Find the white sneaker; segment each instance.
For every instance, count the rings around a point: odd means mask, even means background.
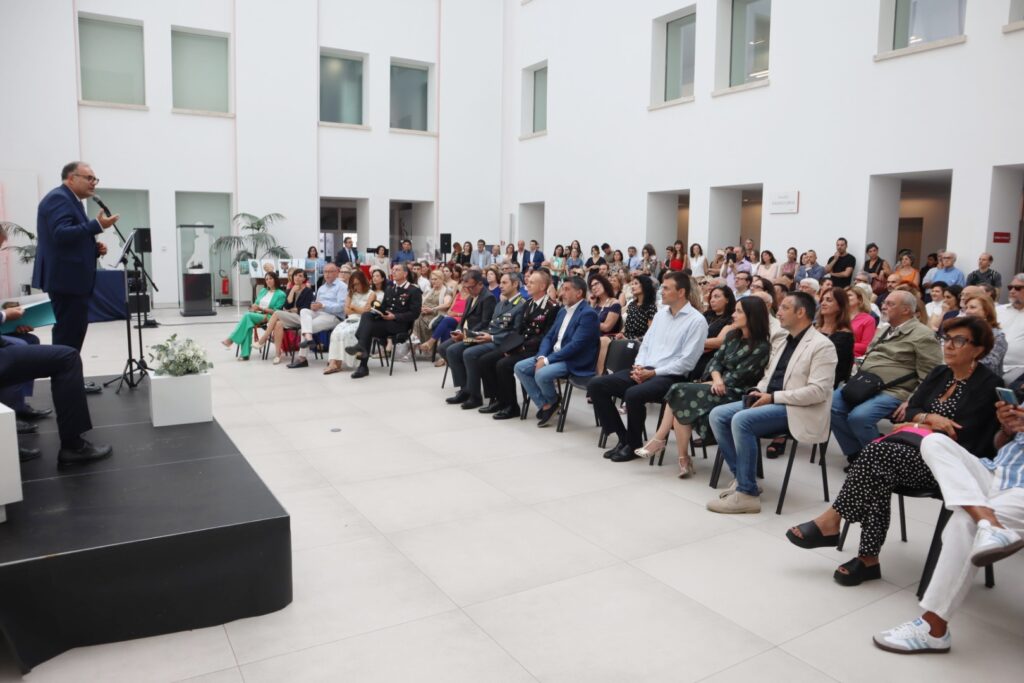
[[[737,480],[733,479],[727,488],[719,493],[719,498],[723,499],[735,492],[737,488]],[[763,493],[763,489],[759,484],[757,487],[759,495]]]
[[[934,637],[930,635],[930,627],[921,617],[891,629],[873,635],[873,641],[876,646],[886,651],[901,654],[946,653],[950,650],[951,642],[950,632],[948,628],[945,635],[941,637]]]
[[[972,564],[979,567],[988,565],[1012,555],[1024,546],[1024,539],[1016,532],[1010,529],[993,527],[988,520],[982,520],[978,523],[978,527],[972,550],[971,559]]]

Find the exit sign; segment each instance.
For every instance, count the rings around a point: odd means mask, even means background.
[[[1010,243],[1011,239],[1011,232],[993,232],[993,244],[1006,244]]]

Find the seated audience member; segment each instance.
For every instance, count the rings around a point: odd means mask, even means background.
[[[805,263],[797,269],[797,273],[795,279],[802,284],[805,279],[812,279],[818,281],[822,280],[826,273],[825,268],[817,263],[817,256],[815,250],[808,250],[806,253]]]
[[[538,426],[545,426],[558,408],[555,380],[573,375],[584,377],[593,376],[598,349],[599,327],[597,313],[585,301],[587,287],[582,278],[571,276],[563,282],[560,292],[563,306],[558,312],[554,322],[540,343],[536,355],[520,360],[514,367],[514,373],[537,408]]]
[[[487,289],[496,300],[500,297],[500,280],[502,272],[497,266],[492,265],[485,268],[483,272]]]
[[[690,277],[682,272],[671,272],[662,285],[662,300],[666,307],[659,310],[641,344],[632,368],[623,369],[615,373],[594,378],[587,388],[603,431],[617,436],[618,444],[604,455],[614,462],[624,462],[637,458],[636,451],[641,445],[641,439],[647,412],[646,403],[661,401],[670,386],[683,381],[696,365],[706,341],[708,326],[702,314],[689,304]],[[614,402],[614,398],[624,398],[628,420],[625,426]]]
[[[952,513],[942,534],[942,550],[920,605],[924,612],[921,617],[876,634],[873,639],[878,648],[899,654],[946,653],[951,645],[948,623],[970,591],[977,568],[1004,559],[1024,547],[1024,433],[1024,409],[999,402],[997,408],[1000,430],[994,439],[999,451],[993,459],[980,458],[941,432],[926,436],[921,443],[921,456],[942,492],[944,504]]]
[[[944,251],[939,254],[939,267],[930,269],[922,280],[922,285],[943,282],[949,285],[956,285],[962,288],[966,283],[966,278],[963,272],[954,266],[958,257],[953,251]]]
[[[1024,272],[1014,275],[1008,287],[1008,295],[1009,303],[997,307],[997,315],[1000,326],[1007,338],[1008,348],[1004,358],[1004,381],[1008,384],[1020,377],[1024,371]]]
[[[462,252],[458,257],[452,259],[455,264],[463,268],[467,268],[472,265],[473,249],[472,243],[468,241],[463,243]]]
[[[755,271],[755,276],[766,279],[770,282],[774,282],[778,277],[780,273],[780,265],[776,260],[773,253],[769,250],[765,249],[760,253],[759,258],[760,259]]]
[[[259,349],[271,339],[275,345],[275,357],[273,361],[275,365],[280,363],[284,353],[283,346],[284,333],[286,329],[298,329],[300,325],[299,313],[303,310],[308,309],[314,300],[314,291],[308,284],[306,273],[303,269],[296,268],[291,271],[288,291],[282,308],[274,312],[268,320],[266,330],[262,336],[257,340],[254,346]]]
[[[440,269],[432,272],[430,276],[431,287],[422,297],[421,315],[417,319],[413,328],[413,335],[420,343],[420,350],[426,352],[431,351],[431,346],[428,342],[431,338],[432,326],[438,324],[451,305],[452,297],[445,285],[445,275]]]
[[[905,250],[898,255],[897,266],[893,271],[899,278],[901,284],[907,284],[918,288],[920,284],[920,273],[914,266],[914,256],[909,250]]]
[[[386,273],[390,267],[390,261],[388,249],[384,245],[380,245],[376,248],[375,252],[370,261],[371,269],[378,269]]]
[[[903,291],[908,293],[913,297],[915,304],[915,316],[923,325],[928,326],[929,321],[925,311],[925,304],[922,298],[921,292],[915,286],[904,283],[896,286],[896,291]],[[887,315],[884,308],[882,311],[882,319],[886,321],[886,325],[888,325]]]
[[[934,316],[936,321],[941,320],[941,316],[946,311],[943,309],[944,297],[947,286],[945,283],[934,283],[928,287],[927,291],[930,299],[924,307],[930,322]],[[937,327],[938,321],[933,328]]]
[[[807,294],[817,301],[820,295],[821,284],[817,279],[809,278],[804,278],[799,281],[799,291]]]
[[[593,272],[598,270],[600,265],[606,265],[606,259],[602,256],[600,248],[596,245],[591,246],[591,255],[584,264],[584,268],[589,272]]]
[[[453,385],[459,389],[456,394],[445,401],[449,404],[461,404],[463,410],[480,408],[483,404],[479,366],[480,357],[499,348],[503,342],[519,329],[525,307],[525,300],[519,292],[520,283],[518,274],[506,273],[501,276],[500,299],[494,308],[486,329],[448,347],[445,354],[452,375]]]
[[[461,289],[461,279],[463,271],[463,267],[458,264],[451,264],[446,273],[446,279],[445,286],[453,296]]]
[[[373,338],[378,338],[411,330],[412,325],[420,313],[422,298],[422,291],[408,282],[408,266],[403,263],[397,263],[391,268],[393,283],[387,289],[380,307],[374,307],[370,313],[361,317],[356,332],[356,344],[345,348],[345,352],[355,357],[360,362],[358,367],[350,377],[358,379],[368,375],[369,352]]]
[[[420,287],[421,291],[424,295],[430,290],[432,286],[430,278],[431,273],[433,272],[430,267],[430,262],[423,260],[419,262],[417,271],[418,279],[416,284]]]
[[[253,329],[268,322],[273,314],[284,306],[286,296],[284,291],[277,287],[277,272],[270,272],[265,275],[265,285],[259,292],[254,303],[249,307],[249,311],[244,314],[232,333],[221,343],[228,348],[233,344],[238,344],[240,353],[239,360],[249,360],[251,347],[253,342]]]
[[[854,335],[850,325],[848,308],[850,300],[846,297],[836,296],[834,291],[829,291],[821,299],[815,321],[815,328],[822,334],[830,339],[836,348],[837,362],[834,385],[835,388],[848,380],[851,374],[854,361]]]
[[[38,432],[38,427],[31,423],[49,416],[53,409],[36,409],[29,405],[28,399],[32,397],[34,390],[34,379],[22,383],[0,386],[0,402],[16,412],[16,431],[18,435]],[[40,343],[38,337],[31,333],[34,328],[27,326],[18,326],[13,333],[1,335],[0,345],[21,346],[34,346]],[[24,462],[39,457],[41,451],[36,448],[23,447],[19,445],[19,459]],[[10,304],[4,309],[9,312],[9,321],[13,322],[23,316],[23,309],[15,304]],[[0,244],[4,240],[0,235]],[[0,322],[4,321],[0,314]]]
[[[735,285],[734,290],[736,299],[738,300],[750,295],[751,291],[750,287],[752,280],[750,273],[742,271],[735,272],[734,281]]]
[[[666,448],[669,432],[675,432],[680,471],[679,478],[689,477],[695,471],[688,447],[692,431],[696,429],[705,444],[709,442],[710,430],[707,416],[716,405],[739,400],[761,377],[771,355],[767,306],[758,297],[749,297],[738,302],[733,317],[733,324],[724,344],[717,350],[698,383],[678,383],[671,386],[665,396],[669,409],[665,411],[656,434],[635,454],[641,457],[654,457]]]
[[[737,302],[731,288],[723,284],[713,288],[708,297],[708,305],[704,316],[708,326],[708,334],[704,344],[703,352],[694,368],[692,375],[696,377],[703,376],[705,369],[713,356],[724,343],[726,337],[732,329],[733,316]]]
[[[445,316],[434,326],[430,339],[420,345],[420,352],[427,355],[432,353],[438,344],[448,341],[451,336],[451,332],[460,325],[466,310],[470,297],[466,290],[465,284],[460,281],[456,288],[453,300]],[[443,357],[436,360],[435,366],[440,366],[444,365]]]
[[[606,277],[595,274],[589,279],[590,293],[589,302],[598,314],[601,336],[614,337],[622,328],[621,305],[615,296],[610,281]]]
[[[340,324],[335,327],[331,334],[328,352],[329,363],[323,374],[327,375],[337,373],[344,369],[354,369],[356,358],[345,352],[345,348],[356,343],[356,333],[361,317],[372,309],[376,294],[370,289],[369,281],[361,271],[355,271],[349,279],[349,286],[344,308],[345,317]]]
[[[911,424],[903,425],[885,438],[864,446],[859,457],[851,466],[845,482],[831,507],[813,520],[792,528],[786,533],[791,542],[803,548],[835,546],[838,540],[841,518],[862,525],[858,556],[838,568],[833,577],[839,584],[850,586],[882,577],[878,557],[889,527],[891,496],[895,488],[936,489],[938,485],[920,453],[921,431],[945,433],[979,458],[992,455],[995,430],[995,388],[1002,385],[1001,379],[976,361],[992,349],[992,334],[988,324],[979,318],[965,317],[948,321],[943,327],[943,354],[945,363],[932,369],[910,399],[906,414]]]
[[[468,333],[476,333],[484,331],[489,323],[494,311],[497,301],[486,286],[484,275],[481,271],[471,270],[463,274],[463,284],[468,298],[465,312],[456,328],[452,330],[449,339],[441,343],[438,348],[440,356],[447,362],[446,352],[449,347],[466,339]]]
[[[344,314],[344,305],[348,287],[339,278],[339,269],[336,264],[330,263],[324,267],[324,284],[317,290],[315,298],[308,308],[301,309],[296,313],[278,311],[277,315],[284,326],[297,326],[301,329],[302,338],[296,359],[286,367],[293,368],[308,367],[308,348],[313,342],[313,333],[322,331],[333,330]]]
[[[979,363],[986,366],[999,377],[1003,377],[1003,364],[1005,355],[1007,351],[1007,343],[1006,336],[1000,327],[992,300],[985,294],[974,294],[969,296],[964,300],[963,315],[984,319],[992,329],[994,337],[994,342],[992,350],[980,359]],[[965,289],[974,289],[969,287]]]
[[[542,268],[535,269],[528,278],[528,292],[530,299],[524,306],[523,315],[516,333],[507,337],[492,350],[476,359],[478,370],[482,383],[484,396],[489,399],[488,405],[480,408],[479,412],[493,415],[493,419],[503,420],[518,417],[520,413],[515,380],[514,367],[517,362],[536,353],[543,338],[550,328],[559,309],[558,304],[548,296],[547,291],[552,279],[550,274]]]
[[[960,304],[959,299],[962,289],[959,285],[944,285],[943,286],[942,304],[938,312],[929,317],[929,323],[933,330],[938,331],[941,327],[942,323],[949,318],[958,316],[960,311]]]
[[[631,293],[630,301],[626,308],[625,321],[620,331],[613,334],[601,334],[596,375],[604,375],[606,353],[611,341],[618,339],[642,339],[650,326],[657,309],[653,282],[648,276],[638,275],[632,278],[628,286]]]
[[[886,330],[877,332],[858,371],[873,373],[886,384],[880,392],[856,405],[849,405],[844,397],[842,388],[835,391],[831,409],[831,429],[844,455],[850,458],[879,436],[877,423],[894,412],[941,360],[941,353],[930,330],[914,317],[917,303],[910,293],[896,291],[886,298],[885,305],[889,326]]]
[[[767,369],[756,388],[739,401],[717,406],[711,411],[709,421],[720,451],[736,480],[729,488],[707,504],[709,511],[730,514],[760,512],[759,489],[756,480],[759,438],[788,432],[797,440],[806,443],[822,443],[828,439],[828,416],[837,361],[834,344],[812,327],[816,304],[808,294],[797,292],[787,296],[779,310],[779,321],[790,335],[781,350],[773,353]]]
[[[60,345],[46,345],[12,342],[8,335],[0,335],[0,401],[9,406],[23,402],[25,386],[37,378],[49,377],[60,442],[57,461],[59,467],[90,463],[111,456],[112,449],[110,445],[93,444],[82,438],[82,434],[93,429],[85,393],[81,359],[78,351],[72,347]],[[24,310],[21,306],[0,310],[0,324],[17,321],[22,318]],[[39,449],[19,447],[19,460],[23,462],[40,456]],[[41,411],[33,411],[32,418],[42,417]],[[4,241],[4,235],[0,232],[0,246]]]
[[[850,313],[850,326],[854,335],[854,355],[859,358],[863,356],[874,337],[877,329],[877,323],[871,312],[871,303],[868,295],[862,287],[852,286],[845,290]]]
[[[876,298],[876,304],[881,311],[885,298],[901,284],[899,276],[895,273],[890,273],[886,279],[886,290]],[[883,316],[879,323],[886,322],[884,316]]]

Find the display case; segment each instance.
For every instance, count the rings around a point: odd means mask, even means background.
[[[179,307],[182,316],[202,316],[215,315],[213,291],[213,273],[211,269],[213,232],[214,226],[209,224],[197,223],[177,226],[177,236],[178,260],[182,279],[179,291]]]

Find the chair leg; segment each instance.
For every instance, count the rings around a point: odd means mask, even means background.
[[[942,548],[942,533],[952,514],[952,512],[946,509],[945,505],[942,505],[930,548],[927,556],[926,561],[918,587],[917,594],[918,599],[922,599],[930,582]]]
[[[720,449],[719,451],[718,449],[713,466],[712,473],[709,485],[712,489],[717,489],[720,476],[724,461],[724,457]]]
[[[987,588],[991,588],[995,586],[994,579],[994,565],[990,564],[985,566],[985,585]]]
[[[524,387],[521,392],[522,394],[522,406],[520,414],[520,420],[526,420],[529,413],[530,399]],[[447,374],[447,368],[446,371]]]
[[[763,461],[763,457],[759,449],[757,465],[757,478],[764,479]]]
[[[793,438],[792,444],[782,485],[776,512],[777,515],[781,515],[787,490],[791,472],[797,448],[797,441]]]
[[[844,520],[842,529],[840,535],[839,540],[836,547],[837,551],[842,551],[849,530],[850,524],[849,520]]]
[[[447,364],[445,366],[445,370],[443,376],[441,388],[445,388],[446,382],[448,376],[449,368]]]
[[[418,372],[417,360],[416,359],[416,353],[414,348],[410,336],[409,342],[410,350],[414,372]]]
[[[567,387],[559,407],[559,415],[556,432],[559,433],[563,432],[568,408],[573,390],[573,385],[567,381]]]
[[[667,448],[662,450],[659,456],[659,460],[658,465],[659,467],[663,466],[663,463],[665,455]],[[651,460],[653,461],[653,457]]]
[[[900,522],[901,541],[907,542],[906,519],[904,497],[901,495],[898,496],[898,503]]]
[[[822,477],[823,490],[824,502],[830,502],[830,495],[828,483],[828,478],[825,454],[823,448],[820,452],[820,465]]]
[[[817,450],[818,448],[818,444],[813,444],[810,459],[810,463],[813,464],[815,463]]]
[[[397,350],[398,344],[397,340],[393,340],[392,345],[392,350],[390,354],[387,354],[386,349],[385,352],[389,359],[389,376],[393,376],[394,368],[395,364],[395,357]]]

